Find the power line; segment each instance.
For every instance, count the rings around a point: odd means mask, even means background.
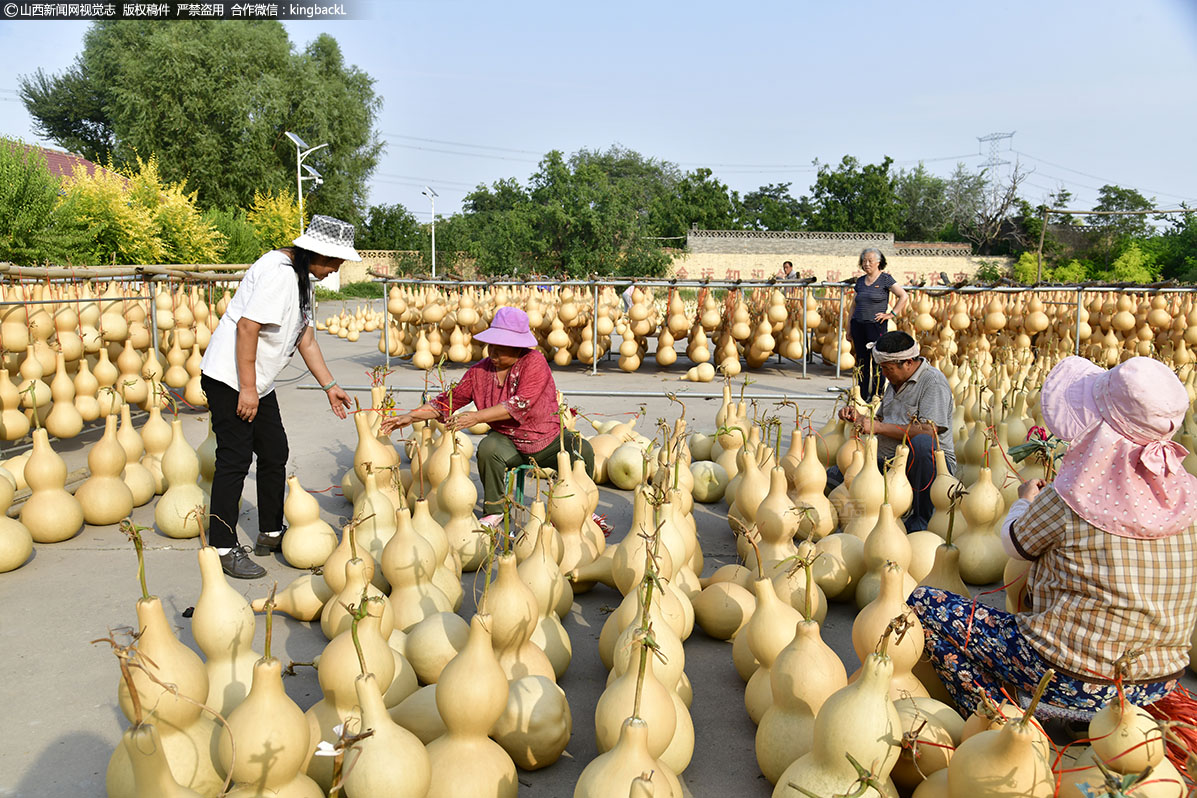
[[[543,153],[521,149],[509,148],[492,145],[486,145],[429,138],[416,137],[390,133],[382,133],[383,138],[394,138],[442,145],[494,150],[504,152],[534,155],[540,157]]]
[[[1012,151],[1019,155],[1049,166],[1103,182],[1108,185],[1123,185],[1118,181],[1110,180],[1106,178],[1077,170],[1058,164],[1049,161],[1027,153],[1019,151]],[[1144,188],[1142,191],[1161,196],[1169,197],[1176,199],[1188,200],[1193,198],[1166,192],[1155,191]],[[1076,185],[1084,186],[1084,184],[1076,183]],[[1093,190],[1100,190],[1099,186]]]
[[[445,180],[438,178],[399,175],[384,173],[375,173],[379,177],[390,178],[400,180],[406,180],[419,181],[423,184],[430,184],[434,183],[438,185],[453,186],[471,188],[472,186],[466,182]]]
[[[406,144],[397,143],[393,145],[400,148],[462,156],[525,163],[539,163],[535,160],[523,159],[485,153],[476,153],[464,152]]]

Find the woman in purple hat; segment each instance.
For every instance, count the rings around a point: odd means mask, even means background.
[[[1190,637],[1197,619],[1197,479],[1182,468],[1187,449],[1172,440],[1191,404],[1185,387],[1164,363],[1145,357],[1133,357],[1108,372],[1079,357],[1067,357],[1050,372],[1041,391],[1041,408],[1048,430],[1070,445],[1052,485],[1033,479],[1022,484],[1000,532],[1010,558],[1030,562],[1028,577],[1029,607],[1015,615],[976,604],[967,597],[925,587],[917,588],[908,600],[924,627],[933,666],[959,705],[970,712],[978,703],[980,689],[996,699],[1007,684],[1028,695],[1049,667],[1057,672],[1041,702],[1042,716],[1082,722],[1119,696],[1115,682],[1121,682],[1127,700],[1138,705],[1152,704],[1171,692],[1189,661]]]
[[[497,310],[488,329],[475,335],[473,339],[488,345],[488,357],[471,366],[453,389],[407,414],[383,420],[382,431],[387,434],[419,420],[442,419],[450,430],[465,429],[481,422],[492,427],[477,448],[477,460],[484,491],[482,523],[494,525],[502,519],[507,470],[532,461],[546,468],[554,468],[561,443],[558,414],[557,390],[546,359],[538,349],[525,312],[505,305]],[[590,475],[594,470],[594,453],[589,443],[572,431],[565,434],[565,445],[574,460],[582,458]],[[455,412],[472,402],[477,409],[470,412]]]

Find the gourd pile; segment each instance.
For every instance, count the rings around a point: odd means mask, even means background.
[[[120,411],[122,405],[169,407],[167,388],[179,390],[184,401],[195,407],[207,406],[200,385],[200,360],[215,326],[231,296],[226,292],[217,302],[210,301],[198,285],[178,289],[161,282],[150,299],[138,294],[146,284],[74,282],[66,283],[10,283],[0,289],[0,385],[0,440],[13,441],[25,437],[34,426],[44,426],[51,436],[64,439],[77,436],[85,424]],[[152,346],[150,302],[154,303],[158,348]]]
[[[612,287],[601,288],[596,311],[592,291],[582,287],[509,287],[448,289],[394,285],[387,296],[387,314],[361,307],[325,318],[316,327],[355,342],[363,332],[379,332],[378,350],[427,370],[443,357],[458,364],[481,359],[483,350],[471,337],[485,328],[497,307],[509,304],[525,310],[544,354],[560,367],[578,361],[587,366],[611,351],[623,371],[636,371],[650,355],[662,368],[674,365],[683,354],[693,365],[682,379],[709,383],[717,373],[734,378],[744,367],[759,368],[775,355],[798,361],[806,351],[806,330],[810,333],[809,347],[827,364],[849,371],[857,365],[846,330],[855,299],[849,293],[844,304],[844,333],[839,332],[840,299],[835,291],[807,291],[805,328],[800,297],[793,288],[759,288],[731,291],[719,302],[711,290],[701,290],[696,301],[684,301],[676,290],[636,287],[628,310]],[[1133,355],[1153,356],[1177,367],[1197,362],[1197,306],[1191,293],[1156,294],[1093,290],[1084,293],[1078,310],[1075,291],[982,292],[915,291],[897,327],[916,336],[931,359],[954,362],[990,363],[999,354],[1025,361],[1037,353],[1071,354],[1078,350],[1081,355],[1109,367]]]
[[[677,796],[695,748],[684,642],[696,626],[713,638],[732,641],[730,661],[745,683],[744,710],[758,727],[755,744],[760,771],[775,785],[774,796],[846,794],[948,796],[1054,795],[1056,780],[1096,787],[1105,779],[1098,763],[1126,775],[1154,768],[1153,795],[1181,797],[1182,774],[1167,760],[1159,723],[1131,704],[1108,706],[1092,723],[1093,744],[1060,759],[1028,714],[1001,702],[967,720],[959,715],[923,659],[923,632],[904,601],[918,583],[968,594],[967,585],[1009,581],[1007,603],[1017,602],[1019,585],[996,538],[1012,481],[1004,449],[1038,418],[1037,388],[1014,385],[1004,364],[952,372],[961,478],[971,492],[959,503],[939,452],[931,530],[906,534],[900,519],[914,497],[904,471],[904,447],[886,470],[877,468],[875,438],[855,438],[835,419],[817,433],[800,423],[782,451],[779,428],[761,419],[726,386],[712,435],[690,434],[683,419],[661,427],[655,440],[634,431],[634,422],[605,426],[591,441],[598,455],[616,441],[599,474],[632,489],[632,523],[612,546],[592,519],[599,491],[582,466],[561,453],[552,476],[539,473],[525,523],[491,534],[478,530],[468,437],[431,422],[418,424],[401,449],[379,435],[381,412],[368,408],[354,414],[358,445],[341,485],[354,511],[339,540],[310,495],[292,477],[282,554],[293,567],[323,569],[304,574],[271,598],[247,602],[225,582],[213,549],[199,551],[203,587],[192,625],[206,662],[178,643],[152,597],[139,601],[140,651],[155,662],[154,677],[137,682],[140,717],[121,688],[121,705],[133,724],[108,767],[109,796],[218,795],[224,777],[233,779],[233,795],[325,795],[341,772],[344,796],[515,796],[519,772],[549,767],[564,753],[575,723],[558,681],[570,666],[574,645],[561,621],[577,593],[610,589],[622,597],[599,634],[598,653],[610,676],[593,712],[598,750],[575,784],[575,797]],[[319,625],[328,642],[316,665],[322,698],[305,713],[285,694],[278,660],[252,652],[254,612],[269,608]],[[694,501],[724,502],[743,564],[722,566],[707,577],[692,510]],[[857,605],[851,640],[862,666],[851,675],[820,633],[831,600]],[[485,585],[470,621],[462,618],[462,574],[475,570]],[[229,732],[159,686],[160,681],[223,713]],[[824,497],[827,464],[842,466],[846,482]],[[613,469],[624,446],[636,451],[639,468]],[[1022,475],[1040,474],[1044,464],[1026,463]],[[373,407],[381,408],[385,386],[376,386]]]
[[[473,341],[473,335],[485,329],[497,308],[506,305],[523,309],[545,355],[558,366],[568,366],[576,360],[587,366],[610,352],[617,354],[620,369],[634,373],[649,355],[651,338],[653,356],[660,367],[672,366],[679,358],[678,343],[685,342],[684,353],[694,365],[683,378],[707,383],[714,378],[717,366],[730,377],[740,373],[742,357],[749,368],[758,368],[775,354],[797,360],[805,353],[798,298],[788,298],[780,289],[732,292],[721,302],[708,290],[701,291],[696,302],[685,302],[676,290],[657,300],[649,288],[635,288],[626,313],[621,298],[610,286],[600,290],[596,309],[593,293],[581,288],[498,287],[483,291],[472,288],[444,291],[431,287],[395,286],[388,292],[387,315],[361,308],[324,319],[316,327],[353,341],[363,332],[379,330],[379,351],[398,358],[410,358],[415,368],[430,369],[442,356],[455,363],[469,363],[482,357],[482,346]],[[808,300],[807,329],[816,329],[821,321],[813,298]]]

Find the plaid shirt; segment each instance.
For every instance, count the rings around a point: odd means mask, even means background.
[[[1017,549],[1033,562],[1029,576],[1032,611],[1018,616],[1019,626],[1039,655],[1068,674],[1092,682],[1107,681],[1114,676],[1114,661],[1131,650],[1143,652],[1129,664],[1128,682],[1158,681],[1180,674],[1188,663],[1189,639],[1197,619],[1197,531],[1193,527],[1171,537],[1145,540],[1116,536],[1091,525],[1072,510],[1050,485],[1035,498],[1026,514],[1012,525],[1012,539]]]

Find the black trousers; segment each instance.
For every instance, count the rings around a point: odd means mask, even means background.
[[[217,442],[215,469],[210,506],[209,543],[215,548],[229,548],[238,545],[236,529],[239,512],[238,506],[252,459],[257,455],[257,503],[260,533],[283,529],[283,505],[285,486],[285,473],[289,450],[275,391],[261,397],[255,420],[247,422],[236,415],[239,392],[223,383],[202,374],[201,385],[206,395]]]
[[[856,366],[860,371],[860,386],[862,397],[866,402],[871,400],[874,395],[884,390],[884,381],[866,344],[875,343],[887,330],[888,322],[850,320],[849,332],[853,344]]]

